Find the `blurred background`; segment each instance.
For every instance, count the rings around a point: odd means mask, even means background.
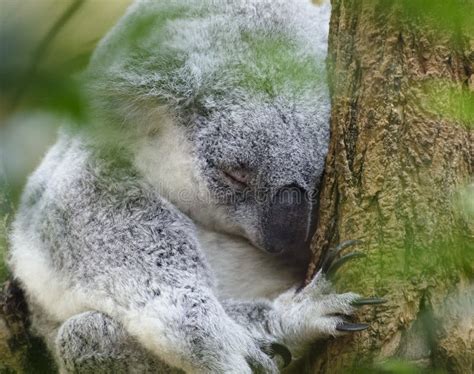
[[[80,124],[85,112],[85,106],[80,88],[74,78],[87,64],[90,56],[99,40],[113,25],[124,12],[132,0],[0,0],[0,282],[6,278],[6,269],[4,263],[6,226],[11,217],[12,208],[17,202],[26,177],[34,170],[51,144],[55,141],[58,126],[66,119]]]

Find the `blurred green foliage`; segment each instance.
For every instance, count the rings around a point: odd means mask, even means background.
[[[382,3],[391,4],[397,4],[401,6],[406,17],[411,18],[413,22],[421,23],[428,22],[436,26],[436,29],[442,32],[464,29],[470,33],[474,32],[474,2],[471,0],[383,0]]]
[[[438,369],[429,368],[425,369],[420,368],[420,367],[402,360],[387,360],[386,362],[375,365],[369,366],[363,366],[352,369],[350,371],[351,374],[441,374],[445,373],[445,371]]]
[[[87,112],[86,101],[76,76],[87,64],[90,56],[97,42],[123,12],[131,0],[50,0],[24,0],[20,2],[12,0],[0,0],[0,127],[6,123],[6,119],[19,111],[28,111],[32,109],[38,109],[66,116],[83,122],[84,116]]]
[[[297,50],[291,40],[282,35],[275,34],[270,37],[267,35],[251,34],[246,32],[242,34],[242,39],[249,45],[249,60],[255,61],[256,67],[249,68],[246,64],[236,64],[237,75],[240,80],[238,84],[257,93],[264,93],[274,98],[283,87],[292,92],[286,92],[297,97],[302,90],[308,87],[320,87],[324,77],[323,66],[316,61],[307,57],[302,57],[297,55]]]
[[[18,199],[26,177],[40,161],[44,152],[54,141],[56,129],[65,118],[69,123],[81,125],[87,123],[87,105],[81,85],[76,76],[87,64],[96,43],[108,29],[112,26],[131,0],[114,0],[113,4],[108,0],[24,0],[20,2],[12,0],[0,0],[0,282],[6,278],[7,272],[4,260],[6,252],[8,224],[13,214],[13,208]]]
[[[70,64],[42,64],[45,55],[53,40],[68,21],[77,11],[85,0],[76,0],[69,5],[39,43],[33,41],[37,39],[35,25],[42,20],[30,19],[23,24],[17,24],[15,19],[7,19],[9,2],[3,5],[7,8],[0,17],[1,24],[0,33],[0,154],[0,253],[1,259],[6,257],[8,225],[13,213],[13,204],[12,195],[18,195],[22,185],[10,184],[9,179],[9,168],[4,164],[9,162],[15,164],[13,159],[16,155],[6,152],[9,146],[3,143],[8,139],[7,127],[10,117],[22,110],[39,109],[69,116],[78,119],[82,118],[85,112],[85,107],[80,88],[71,74],[78,68],[79,59]],[[0,259],[0,282],[7,277],[7,269],[4,261]]]
[[[423,88],[425,92],[425,100],[422,104],[424,108],[439,115],[440,118],[456,122],[470,129],[474,129],[474,91],[468,87],[450,82],[438,80],[430,80],[424,84]]]
[[[31,44],[34,39],[28,32],[34,32],[34,27],[23,25],[25,31],[20,33],[21,26],[12,23],[8,20],[2,19],[3,23],[0,34],[0,74],[2,106],[8,111],[15,111],[20,104],[29,108],[39,107],[45,110],[66,114],[79,118],[84,114],[85,108],[81,92],[78,85],[72,77],[72,72],[77,68],[76,64],[46,65],[42,64],[45,54],[58,33],[83,4],[85,0],[75,0],[65,10],[37,46]]]

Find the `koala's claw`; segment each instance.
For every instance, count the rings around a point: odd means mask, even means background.
[[[250,368],[252,373],[259,374],[276,374],[280,372],[275,361],[273,361],[271,355],[264,350],[261,346],[260,352],[252,357],[247,357],[246,360]],[[234,369],[239,370],[239,367]]]
[[[329,278],[333,277],[337,270],[350,260],[359,258],[368,257],[364,254],[359,252],[353,252],[344,256],[333,262],[329,268],[326,273],[327,277]]]
[[[322,273],[327,273],[327,272],[333,263],[338,254],[344,249],[350,246],[362,244],[362,241],[358,240],[348,240],[339,244],[334,248],[329,250],[324,259],[321,268]]]
[[[292,355],[288,348],[285,346],[281,344],[277,343],[273,342],[275,343],[271,343],[269,355],[272,357],[276,356],[274,355],[279,355],[283,360],[283,364],[282,368],[285,368],[291,363],[292,359]]]
[[[364,323],[352,323],[344,322],[337,325],[336,328],[337,331],[346,332],[354,332],[361,331],[366,329],[370,326],[369,325]]]
[[[351,304],[351,305],[357,307],[367,305],[378,305],[383,304],[387,302],[387,300],[380,298],[360,298],[356,300],[354,300]]]

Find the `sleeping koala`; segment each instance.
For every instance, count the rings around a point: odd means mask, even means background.
[[[353,293],[333,294],[326,275],[342,264],[332,262],[338,251],[333,251],[312,282],[300,291],[309,256],[309,243],[315,227],[316,203],[329,137],[329,94],[324,78],[329,6],[316,7],[308,1],[258,0],[225,1],[179,0],[144,0],[136,1],[100,44],[82,78],[90,100],[90,124],[80,131],[64,130],[28,183],[12,230],[10,264],[27,295],[34,332],[45,339],[62,373],[129,373],[163,372],[224,373],[279,372],[281,364],[301,355],[314,340],[367,328],[366,324],[348,324],[341,316],[353,314],[355,304],[374,303]]]

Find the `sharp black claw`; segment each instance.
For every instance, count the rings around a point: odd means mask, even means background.
[[[361,240],[346,240],[348,241],[344,241],[336,246],[334,249],[337,252],[339,252],[344,249],[350,246],[362,244],[364,242]]]
[[[364,323],[352,323],[344,322],[336,326],[336,330],[338,331],[353,332],[361,331],[366,329],[370,326],[369,325]]]
[[[283,368],[287,367],[291,362],[292,360],[292,355],[288,348],[281,344],[277,343],[271,343],[270,348],[272,356],[276,354],[283,358]]]
[[[323,261],[321,268],[323,273],[327,273],[337,255],[344,249],[350,246],[362,244],[363,242],[359,240],[348,240],[339,244],[334,248],[329,250],[324,260]]]
[[[327,275],[330,279],[336,272],[340,267],[350,260],[358,258],[368,257],[364,254],[359,252],[353,252],[342,257],[336,261],[331,265],[327,271]]]
[[[380,298],[359,298],[361,299],[354,300],[351,304],[352,306],[356,306],[356,307],[360,306],[369,305],[376,305],[383,304],[387,302],[387,300]]]

